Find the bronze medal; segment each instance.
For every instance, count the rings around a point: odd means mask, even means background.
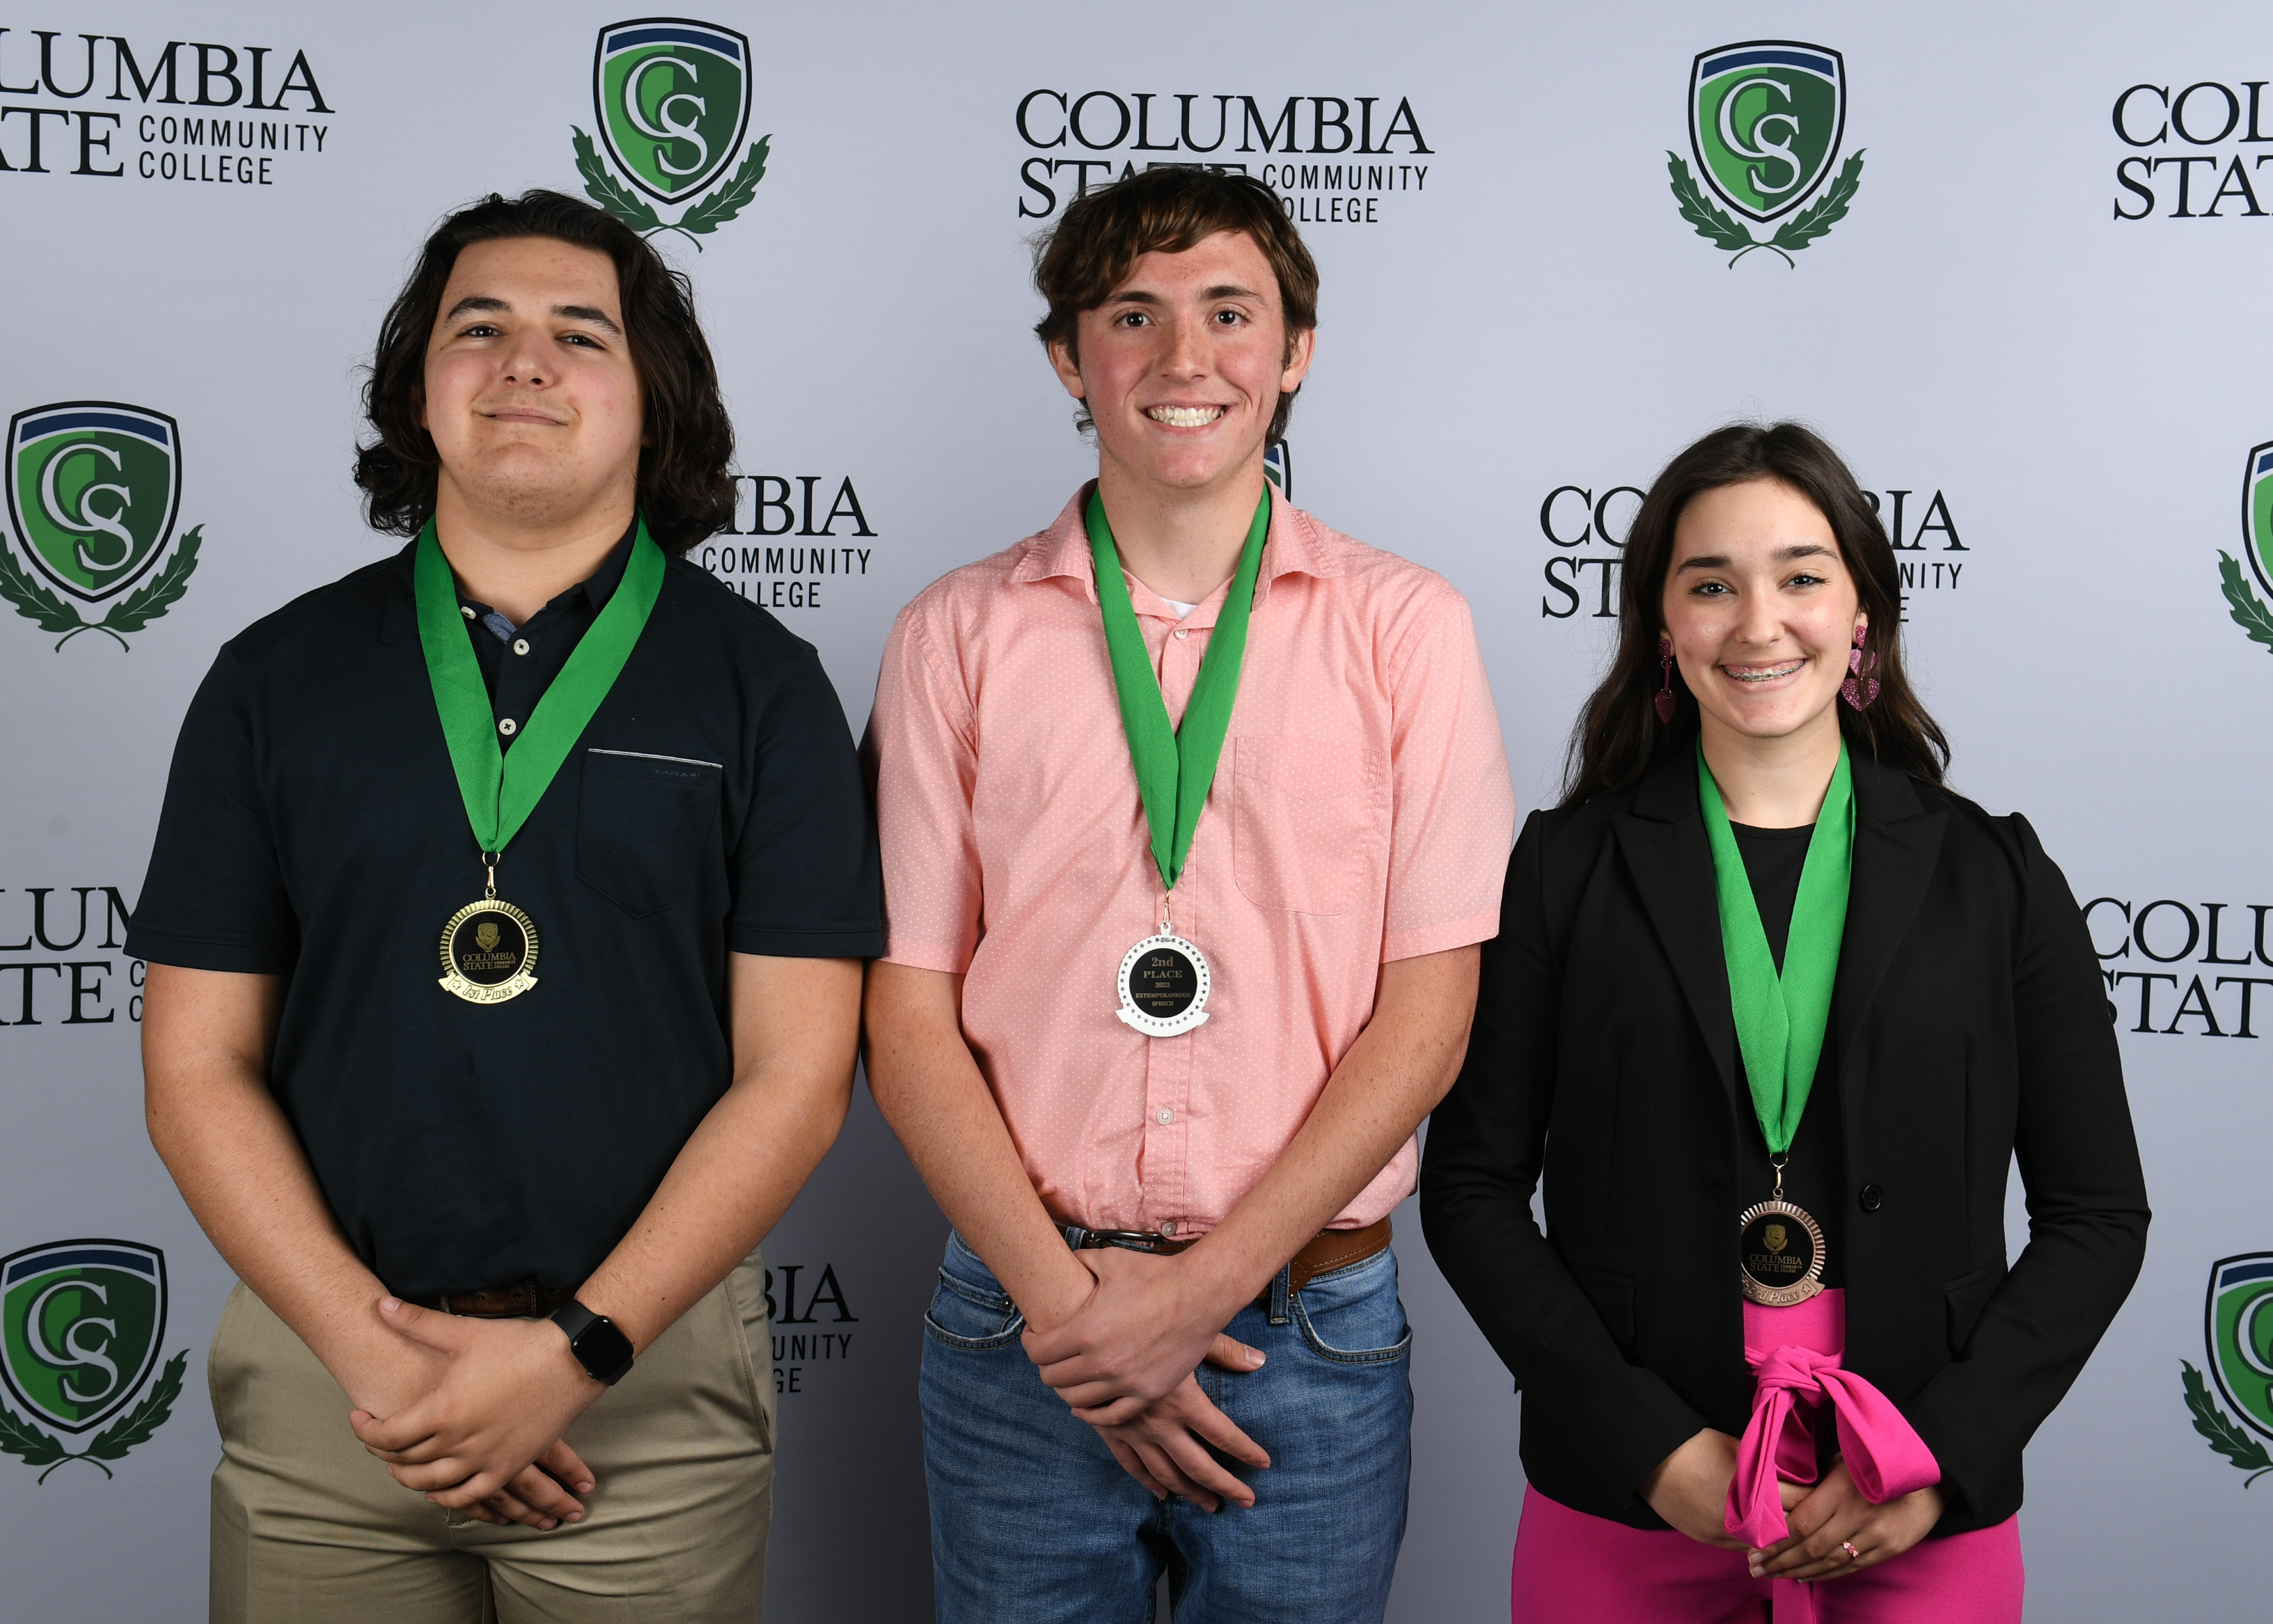
[[[1823,1233],[1816,1220],[1801,1207],[1782,1199],[1780,1177],[1777,1196],[1747,1209],[1740,1216],[1740,1281],[1744,1296],[1753,1303],[1778,1308],[1807,1301],[1825,1290],[1819,1281],[1827,1261]]]
[[[443,927],[439,954],[446,972],[438,984],[461,999],[476,1004],[498,1004],[516,997],[536,984],[532,971],[539,947],[534,922],[520,909],[495,898],[494,893],[456,911]]]

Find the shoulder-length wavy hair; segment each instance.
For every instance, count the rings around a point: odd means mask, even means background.
[[[642,389],[645,433],[637,476],[637,500],[655,542],[674,555],[733,525],[735,491],[729,472],[734,441],[713,357],[696,318],[690,286],[636,232],[601,210],[556,191],[532,189],[512,199],[494,193],[446,217],[426,241],[416,268],[383,320],[363,396],[365,415],[378,438],[357,446],[354,477],[364,494],[368,522],[381,532],[414,535],[434,511],[440,459],[421,422],[424,359],[446,284],[461,251],[476,243],[518,237],[550,238],[605,253],[615,266],[626,341]]]
[[[1677,706],[1669,724],[1657,720],[1654,700],[1662,682],[1658,647],[1663,626],[1662,597],[1679,519],[1691,499],[1709,490],[1759,479],[1778,480],[1807,498],[1825,517],[1857,588],[1881,692],[1864,712],[1834,701],[1849,749],[1931,782],[1942,782],[1951,752],[1945,734],[1918,700],[1907,677],[1902,638],[1900,577],[1891,545],[1873,507],[1839,455],[1819,437],[1797,423],[1732,424],[1707,435],[1671,459],[1646,495],[1624,542],[1617,647],[1609,671],[1583,707],[1567,748],[1564,805],[1632,786],[1669,751],[1689,748],[1699,728],[1697,703],[1676,666],[1671,678]]]

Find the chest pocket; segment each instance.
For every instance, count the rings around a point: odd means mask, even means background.
[[[1234,778],[1234,872],[1241,893],[1261,907],[1317,916],[1346,912],[1363,900],[1380,857],[1377,849],[1384,812],[1381,769],[1376,753],[1348,743],[1279,736],[1249,735],[1233,740]]]
[[[683,904],[693,896],[705,870],[705,857],[719,820],[723,769],[719,764],[681,758],[593,749],[585,752],[580,790],[577,862],[578,877],[636,918]]]

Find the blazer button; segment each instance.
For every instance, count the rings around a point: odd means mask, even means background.
[[[1879,1211],[1883,1205],[1883,1193],[1879,1186],[1873,1183],[1864,1185],[1858,1193],[1858,1203],[1862,1210],[1867,1213]]]

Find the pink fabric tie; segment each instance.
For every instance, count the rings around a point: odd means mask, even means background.
[[[1805,1303],[1781,1309],[1745,1304],[1745,1357],[1757,1379],[1752,1413],[1739,1446],[1723,1521],[1727,1531],[1759,1550],[1789,1537],[1778,1480],[1812,1486],[1818,1478],[1815,1426],[1827,1403],[1834,1412],[1840,1453],[1864,1498],[1877,1505],[1939,1482],[1939,1468],[1930,1450],[1894,1405],[1867,1380],[1844,1370],[1844,1292],[1831,1289]]]

